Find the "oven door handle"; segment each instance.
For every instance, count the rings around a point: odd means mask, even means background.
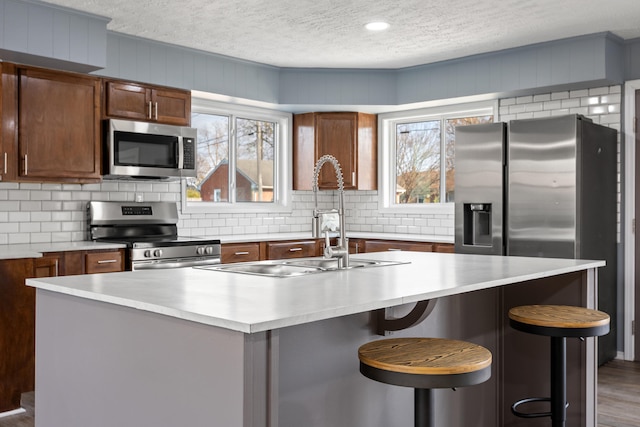
[[[178,268],[198,266],[202,266],[215,265],[220,263],[220,258],[210,258],[208,259],[189,259],[177,260],[157,261],[133,262],[131,263],[132,271],[138,270],[159,269]]]

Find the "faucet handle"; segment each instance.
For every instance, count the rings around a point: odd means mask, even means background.
[[[330,242],[329,230],[325,230],[324,232],[325,238],[324,257],[327,258],[331,258],[333,254],[333,251]]]

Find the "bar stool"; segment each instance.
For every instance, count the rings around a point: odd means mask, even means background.
[[[435,338],[394,338],[379,340],[362,345],[358,351],[360,362],[360,372],[367,377],[383,383],[414,388],[414,426],[419,427],[435,427],[435,419],[432,389],[439,388],[453,388],[479,384],[490,378],[492,358],[490,351],[481,346],[463,341]]]
[[[564,427],[566,420],[566,410],[569,405],[566,396],[566,338],[570,337],[585,338],[605,335],[609,332],[610,324],[609,315],[601,311],[580,307],[557,305],[529,305],[511,308],[508,313],[511,327],[520,331],[550,337],[550,356],[551,360],[550,379],[551,388],[550,397],[521,399],[511,406],[511,410],[514,415],[523,418],[551,417],[553,427]],[[550,412],[527,413],[519,411],[518,406],[533,402],[550,402]]]

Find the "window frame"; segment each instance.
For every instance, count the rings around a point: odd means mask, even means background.
[[[454,215],[454,203],[443,203],[399,204],[395,203],[396,175],[396,126],[405,123],[413,123],[417,121],[440,120],[442,124],[441,129],[441,153],[445,153],[446,135],[446,120],[451,118],[468,117],[487,115],[493,115],[494,121],[498,121],[498,100],[483,101],[392,112],[378,115],[379,143],[379,180],[378,185],[379,193],[378,197],[379,211],[385,213],[414,214],[441,214]],[[446,156],[442,155],[440,161],[441,174],[445,173]],[[443,180],[441,184],[441,194],[443,194],[445,184]]]
[[[237,118],[272,122],[276,124],[275,134],[274,179],[274,197],[273,202],[237,202],[234,196],[232,201],[226,202],[188,202],[186,195],[186,179],[181,179],[181,190],[182,212],[187,213],[286,213],[292,211],[292,176],[291,171],[292,135],[292,113],[251,106],[222,102],[192,95],[191,112],[225,116],[230,118],[230,140],[234,143],[229,146],[230,156],[230,162],[233,162],[235,171],[235,156],[236,150],[235,143],[235,122]],[[230,173],[229,182],[230,187],[235,193],[235,174]]]

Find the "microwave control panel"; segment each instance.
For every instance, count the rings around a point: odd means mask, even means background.
[[[195,139],[188,137],[183,137],[183,150],[184,154],[183,161],[183,169],[195,169]]]

